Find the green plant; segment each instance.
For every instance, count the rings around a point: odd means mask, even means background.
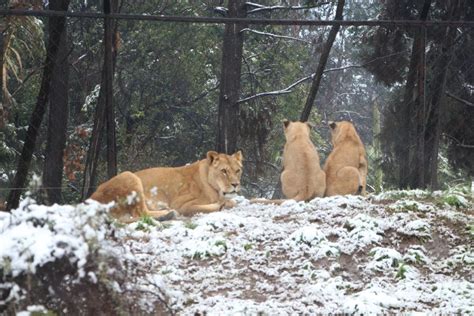
[[[244,250],[247,251],[251,249],[252,249],[253,245],[251,243],[248,243],[244,244]]]
[[[194,229],[199,225],[191,221],[188,221],[184,223],[185,228],[193,230]]]
[[[397,273],[396,274],[396,278],[403,279],[407,278],[406,277],[406,275],[405,275],[407,271],[406,266],[404,263],[400,263],[398,267]]]
[[[140,217],[140,222],[141,222],[150,226],[156,226],[156,223],[154,219],[148,215],[145,214]]]
[[[215,242],[215,246],[222,246],[226,252],[228,248],[225,241],[223,240],[219,240]]]
[[[451,206],[458,208],[463,207],[465,206],[465,202],[463,202],[462,197],[461,197],[457,195],[448,195],[443,198],[443,202]]]

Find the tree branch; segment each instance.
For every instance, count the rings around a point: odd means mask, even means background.
[[[280,5],[274,6],[266,6],[259,4],[251,2],[246,2],[246,5],[249,6],[255,7],[256,8],[248,11],[247,10],[247,14],[251,14],[256,13],[267,11],[284,10],[299,10],[310,9],[322,6],[331,3],[329,2],[323,2],[316,5],[310,6],[284,6]]]
[[[293,92],[293,88],[302,83],[311,79],[316,75],[314,73],[310,75],[302,78],[292,84],[284,89],[267,92],[260,93],[238,100],[237,103],[242,103],[247,102],[256,98],[268,96],[272,96],[286,94]],[[350,65],[342,67],[336,68],[330,68],[323,71],[323,74],[330,72],[356,68],[362,68],[368,65],[381,59],[387,58],[405,53],[407,51],[399,52],[383,56],[378,57],[365,63],[358,65]]]
[[[474,103],[470,102],[459,97],[447,91],[445,92],[447,96],[459,102],[471,107],[474,107]]]
[[[444,133],[443,135],[448,138],[452,140],[456,143],[456,146],[464,148],[474,148],[474,145],[466,144],[463,143],[456,138],[448,134]]]
[[[268,36],[277,38],[284,39],[293,40],[303,42],[309,44],[311,44],[311,42],[309,41],[294,37],[289,36],[281,35],[265,32],[263,32],[255,30],[248,28],[244,28],[246,29],[242,29],[241,32],[245,31],[260,35]]]

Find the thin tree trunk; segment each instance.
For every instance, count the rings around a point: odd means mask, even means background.
[[[320,86],[321,81],[328,59],[330,52],[338,32],[340,28],[340,25],[333,25],[330,31],[329,35],[322,52],[315,75],[313,79],[309,94],[304,108],[300,117],[300,121],[304,122],[308,120],[312,108]],[[345,0],[338,0],[336,11],[335,20],[343,20],[343,11]]]
[[[97,179],[97,169],[104,128],[111,120],[107,119],[106,90],[112,91],[110,87],[106,88],[111,82],[107,83],[107,78],[110,74],[107,75],[107,58],[104,53],[104,63],[102,73],[100,90],[94,117],[94,123],[90,145],[88,151],[84,173],[84,178],[82,192],[82,198],[84,199],[93,193]],[[117,43],[114,43],[112,58],[112,78],[115,67],[117,51]],[[118,12],[118,6],[117,1],[113,1],[111,8],[112,12]],[[114,33],[117,33],[117,24],[114,20],[113,25]],[[108,168],[108,175],[116,172],[113,168]],[[115,155],[112,153],[111,158]],[[113,113],[109,114],[113,117]],[[106,36],[104,33],[104,40]],[[109,95],[109,100],[111,100]]]
[[[239,127],[239,107],[237,102],[239,98],[241,69],[243,49],[243,32],[240,31],[247,26],[240,23],[234,24],[226,24],[224,34],[222,54],[221,77],[218,111],[217,130],[216,149],[218,152],[233,153],[237,150],[237,146]],[[228,17],[246,17],[246,10],[245,1],[241,0],[230,0],[228,6]]]
[[[425,159],[425,177],[430,188],[437,189],[439,185],[437,173],[438,169],[438,158],[441,129],[441,113],[443,113],[443,106],[444,104],[448,70],[453,56],[455,47],[454,43],[456,35],[456,27],[449,27],[446,31],[444,39],[442,44],[441,55],[435,67],[433,78],[433,83],[429,86],[432,92],[426,126],[424,139],[426,148]],[[466,5],[465,1],[461,0],[452,0],[450,3],[450,12],[447,18],[449,20],[459,20]]]
[[[43,173],[43,185],[48,204],[59,203],[62,201],[61,191],[63,174],[63,160],[64,150],[66,143],[66,138],[68,118],[68,93],[69,71],[68,54],[69,56],[67,29],[67,24],[65,24],[60,40],[56,59],[50,86],[49,109],[49,114],[46,149]]]
[[[374,156],[375,160],[374,173],[375,174],[374,181],[374,187],[376,193],[380,193],[383,188],[383,172],[380,163],[382,159],[380,139],[381,129],[381,116],[377,102],[377,100],[374,100],[372,111],[373,117],[373,141],[372,145],[374,150]]]
[[[64,30],[66,22],[66,18],[62,17],[49,17],[49,33],[47,54],[40,88],[35,107],[30,117],[30,121],[17,169],[7,200],[7,205],[6,210],[9,211],[18,207],[20,196],[25,185],[28,173],[36,143],[36,141],[46,108],[49,96],[51,79],[54,68],[61,36]],[[56,10],[67,11],[69,0],[50,0],[50,7]]]
[[[424,173],[424,169],[425,141],[424,137],[425,131],[426,111],[425,96],[425,74],[426,70],[425,59],[426,35],[426,27],[421,28],[419,38],[419,44],[417,72],[417,98],[415,102],[415,124],[416,132],[415,141],[416,143],[414,157],[414,166],[411,172],[413,176],[411,180],[411,187],[416,188],[426,188]]]
[[[417,77],[417,72],[420,66],[420,50],[424,48],[422,40],[422,34],[420,30],[416,30],[413,42],[409,68],[405,90],[404,101],[401,105],[401,109],[398,110],[399,136],[396,148],[399,171],[399,187],[402,188],[413,186],[414,180],[413,172],[414,168],[412,151],[416,148],[416,129],[414,124],[416,112],[420,105],[416,102],[420,100],[418,97],[418,90],[416,89]],[[420,16],[419,20],[426,20],[432,0],[425,0]]]

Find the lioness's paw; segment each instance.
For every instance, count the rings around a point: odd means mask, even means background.
[[[232,208],[236,206],[237,205],[235,201],[233,200],[225,200],[224,205],[223,203],[224,208]]]
[[[155,219],[159,221],[164,221],[171,220],[176,218],[178,214],[175,210],[172,210],[166,214],[161,216],[157,218]]]

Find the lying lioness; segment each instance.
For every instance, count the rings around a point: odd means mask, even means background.
[[[339,122],[330,122],[330,126],[333,149],[326,161],[324,168],[326,175],[326,189],[325,196],[352,194],[360,194],[365,195],[367,171],[368,166],[367,162],[365,149],[363,144],[352,123],[345,121]]]
[[[309,123],[295,122],[284,120],[284,130],[286,141],[283,154],[283,171],[281,175],[282,191],[287,199],[293,199],[297,201],[307,201],[317,197],[323,197],[326,186],[326,179],[325,172],[321,170],[319,156],[316,148],[310,138],[311,125]],[[251,203],[260,203],[269,204],[267,203],[281,204],[284,200],[252,199]]]
[[[178,167],[151,168],[139,171],[135,173],[125,172],[120,174],[99,186],[91,198],[102,203],[107,203],[111,201],[116,201],[116,205],[111,211],[113,216],[125,222],[132,222],[144,214],[159,219],[167,219],[172,214],[168,208],[175,210],[186,217],[199,213],[206,213],[218,211],[225,207],[232,207],[235,203],[230,199],[240,191],[240,180],[242,172],[242,155],[240,151],[232,155],[220,154],[213,151],[209,151],[206,158],[186,166]]]

